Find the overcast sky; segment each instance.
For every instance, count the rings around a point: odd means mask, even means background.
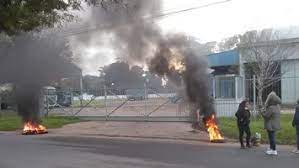
[[[247,31],[267,28],[284,29],[289,34],[298,36],[299,18],[299,12],[298,8],[299,4],[299,0],[231,0],[229,2],[198,9],[169,16],[162,19],[156,20],[165,32],[182,32],[188,35],[196,37],[200,42],[217,41],[237,34],[241,34]],[[85,74],[98,75],[97,68],[112,63],[115,61],[111,50],[110,51],[102,45],[91,45],[97,43],[97,38],[93,38],[89,43],[85,42],[76,47],[84,56],[80,66]],[[205,5],[215,2],[224,1],[222,0],[163,0],[164,13]],[[297,30],[293,32],[289,32],[289,27],[292,27]]]
[[[291,26],[299,26],[299,12],[298,8],[299,4],[299,0],[232,0],[226,3],[199,9],[170,16],[160,21],[160,25],[167,31],[173,31],[184,32],[198,38],[203,42],[210,41],[218,41],[224,38],[250,30],[268,28],[287,28]],[[172,8],[182,9],[190,7],[199,6],[213,2],[222,1],[220,0],[164,0],[164,8],[167,9],[174,9]]]

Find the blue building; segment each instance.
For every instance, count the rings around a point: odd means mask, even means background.
[[[244,73],[242,64],[240,62],[240,58],[238,50],[231,50],[223,52],[219,53],[216,53],[208,55],[208,60],[209,66],[212,70],[210,80],[210,95],[214,97],[215,101],[216,112],[218,113],[218,116],[232,116],[236,111],[240,102],[245,99],[244,80]]]
[[[236,112],[238,104],[239,103],[246,98],[249,98],[252,102],[254,88],[253,86],[252,73],[248,71],[245,72],[246,66],[248,62],[244,58],[252,56],[244,53],[251,50],[245,46],[239,46],[239,48],[237,49],[208,55],[209,66],[213,71],[211,74],[211,81],[210,94],[214,97],[217,111],[219,116],[232,116]],[[265,99],[269,92],[274,91],[281,97],[283,104],[287,104],[294,105],[299,97],[299,38],[294,38],[292,39],[281,39],[279,42],[280,46],[286,46],[289,51],[281,54],[287,54],[283,59],[279,60],[279,68],[276,74],[282,78],[274,83],[264,90],[263,96]],[[255,44],[255,47],[261,47],[261,51],[266,46],[263,43],[259,44]]]

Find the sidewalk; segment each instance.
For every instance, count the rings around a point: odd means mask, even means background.
[[[170,122],[110,122],[112,121],[106,122],[92,121],[90,122],[84,122],[73,124],[67,125],[62,128],[49,130],[49,134],[71,136],[94,136],[117,137],[139,138],[160,139],[180,140],[197,141],[209,141],[207,133],[202,131],[193,131],[190,123]]]
[[[132,122],[92,121],[87,122],[83,122],[72,124],[67,125],[62,128],[56,129],[50,129],[48,134],[45,136],[52,136],[89,137],[116,138],[143,139],[169,141],[179,141],[187,143],[192,143],[203,142],[206,144],[213,146],[213,144],[204,142],[210,142],[207,132],[201,131],[193,131],[190,123],[176,122]],[[239,148],[239,144],[237,140],[229,139],[226,138],[224,144],[221,144],[221,146]],[[285,145],[279,145],[279,150],[287,151],[291,151],[293,148],[293,146]],[[264,144],[259,147],[252,149],[254,150],[261,151],[265,150],[268,146],[268,144]]]

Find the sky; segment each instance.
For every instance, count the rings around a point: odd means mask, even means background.
[[[299,36],[299,12],[298,8],[299,4],[299,0],[231,0],[228,2],[177,14],[171,15],[156,20],[161,27],[163,31],[167,33],[172,32],[176,32],[183,33],[187,35],[195,37],[199,42],[220,41],[225,38],[251,30],[258,30],[268,28],[283,29],[288,34],[293,34],[290,36]],[[96,39],[91,39],[89,43],[83,45],[82,48],[76,48],[85,56],[81,63],[84,74],[98,75],[97,68],[112,63],[116,60],[111,56],[113,52],[102,46],[91,44],[96,44]],[[195,7],[206,5],[214,2],[225,1],[223,0],[163,0],[163,11],[164,13]],[[289,28],[297,29],[294,31],[290,31]]]
[[[159,23],[164,30],[167,31],[183,32],[197,38],[202,42],[215,41],[219,41],[224,38],[243,33],[249,30],[268,28],[287,29],[285,28],[299,26],[299,12],[298,8],[299,4],[299,0],[231,0],[229,2],[195,10],[170,16],[159,21]],[[164,0],[164,9],[171,9],[175,8],[180,9],[208,4],[208,3],[222,1],[220,0]]]

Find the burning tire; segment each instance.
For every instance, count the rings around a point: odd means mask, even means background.
[[[24,124],[24,129],[23,127],[22,135],[31,135],[44,134],[48,133],[47,129],[45,129],[47,128],[39,124],[31,122],[28,122]]]
[[[215,114],[214,114],[209,117],[205,119],[204,120],[207,130],[209,134],[210,142],[215,143],[223,143],[225,142],[224,138],[221,134],[217,124]]]

